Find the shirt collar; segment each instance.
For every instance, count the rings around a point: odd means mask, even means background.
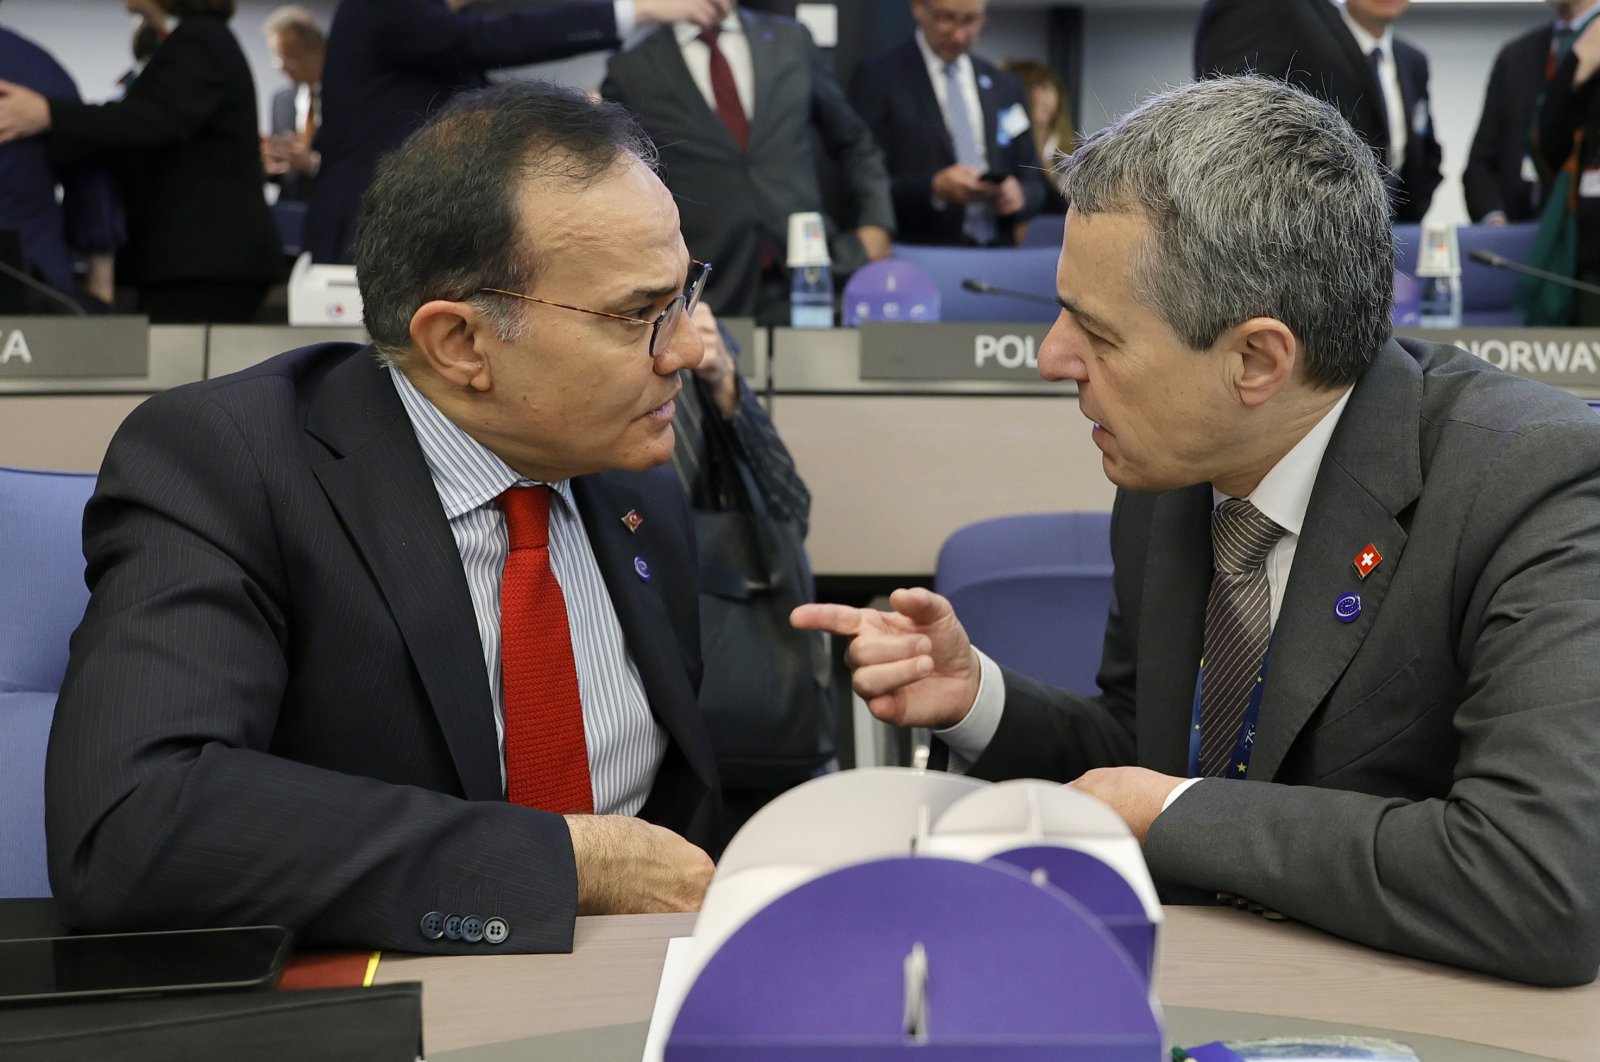
[[[1363,54],[1368,56],[1375,47],[1381,47],[1386,58],[1393,59],[1393,33],[1392,26],[1386,27],[1381,37],[1375,37],[1368,31],[1353,19],[1344,3],[1334,0],[1338,7],[1342,18],[1354,37]]]
[[[681,46],[698,39],[702,31],[700,26],[695,23],[687,21],[680,21],[674,24],[674,31],[677,42]],[[743,26],[737,14],[732,12],[719,23],[719,27],[723,35],[743,35]]]
[[[1600,4],[1592,8],[1573,19],[1570,23],[1564,23],[1558,19],[1556,23],[1558,32],[1561,27],[1565,26],[1575,34],[1580,33],[1596,16],[1600,16]]]
[[[1268,472],[1248,498],[1255,507],[1291,535],[1300,535],[1318,472],[1333,432],[1349,400],[1351,389],[1347,388],[1334,405]],[[1214,503],[1219,504],[1229,496],[1213,488]]]
[[[915,41],[932,76],[939,78],[943,78],[946,65],[945,61],[936,54],[927,43],[925,35],[920,28],[915,31]],[[971,64],[969,55],[964,54],[954,61],[959,76],[965,76]]]
[[[399,369],[389,366],[389,373],[416,435],[447,518],[452,520],[490,503],[509,487],[541,485],[539,481],[520,476],[500,458],[481,444],[432,404]],[[576,511],[569,480],[549,484],[570,511]]]

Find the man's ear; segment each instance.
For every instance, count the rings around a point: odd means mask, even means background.
[[[1231,357],[1232,385],[1242,405],[1250,409],[1264,404],[1292,381],[1298,359],[1299,343],[1290,328],[1280,320],[1268,317],[1256,317],[1245,321],[1229,330],[1222,339]]]
[[[410,321],[410,336],[415,352],[443,382],[449,385],[487,392],[492,386],[492,373],[483,343],[495,335],[494,327],[469,303],[459,301],[433,300],[418,308]]]

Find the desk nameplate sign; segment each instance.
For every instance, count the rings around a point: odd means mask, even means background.
[[[925,381],[940,380],[1030,383],[1058,389],[1059,383],[1041,380],[1038,369],[1038,348],[1049,330],[1049,325],[1014,323],[947,323],[918,325],[868,322],[860,326],[860,378],[866,380]]]
[[[1462,329],[1427,329],[1405,330],[1401,335],[1424,340],[1454,344],[1500,369],[1580,394],[1600,393],[1600,330],[1579,328],[1466,328]]]
[[[142,316],[65,317],[61,316],[0,316],[0,378],[49,378],[146,377],[150,371],[149,323]]]

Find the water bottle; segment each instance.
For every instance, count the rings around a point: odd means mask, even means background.
[[[809,265],[792,268],[790,325],[794,328],[832,328],[834,323],[834,294],[830,267],[826,265]]]
[[[1460,277],[1456,275],[1421,278],[1422,290],[1419,320],[1419,326],[1425,328],[1455,329],[1461,327],[1462,305],[1462,291]]]

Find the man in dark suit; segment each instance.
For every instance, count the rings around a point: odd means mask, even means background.
[[[1195,37],[1195,77],[1257,73],[1281,79],[1333,103],[1391,171],[1389,185],[1394,220],[1419,222],[1426,213],[1441,178],[1442,151],[1433,129],[1428,90],[1428,67],[1425,53],[1393,35],[1391,25],[1409,7],[1409,0],[1205,0]]]
[[[700,664],[692,551],[683,492],[669,468],[678,373],[702,357],[694,328],[679,325],[704,273],[685,251],[670,195],[642,161],[650,149],[622,111],[537,81],[487,90],[453,103],[381,164],[365,205],[356,263],[372,345],[322,344],[290,352],[246,372],[160,394],[135,411],[112,441],[84,522],[91,601],[74,643],[48,749],[46,806],[53,892],[71,926],[104,929],[273,923],[294,927],[303,943],[456,952],[568,950],[576,913],[696,909],[709,879],[717,790],[711,747],[695,706]]]
[[[849,184],[857,215],[844,225],[825,217],[833,268],[844,277],[870,260],[887,257],[895,221],[882,157],[805,28],[790,19],[741,10],[720,21],[710,34],[687,22],[664,27],[610,61],[601,94],[631,108],[661,150],[662,176],[678,200],[690,252],[717,264],[706,298],[717,314],[784,320],[788,294],[785,253],[790,213],[824,210],[814,143],[819,140]]]
[[[1070,209],[1056,284],[1064,312],[1038,352],[1043,377],[1074,381],[1107,475],[1118,487],[1112,518],[1114,592],[1096,698],[1048,688],[996,666],[971,646],[946,600],[925,590],[897,590],[892,614],[814,605],[795,611],[796,623],[853,636],[854,686],[881,720],[933,728],[954,765],[979,778],[1040,777],[1068,781],[1121,813],[1169,902],[1240,898],[1375,947],[1545,985],[1589,982],[1600,964],[1600,733],[1593,724],[1600,707],[1600,420],[1576,397],[1503,373],[1453,347],[1389,338],[1393,252],[1381,172],[1366,144],[1324,103],[1271,80],[1202,81],[1158,96],[1080,146],[1064,176]]]
[[[860,63],[850,83],[850,98],[882,148],[890,172],[900,238],[909,243],[1013,246],[1016,226],[1038,212],[1046,197],[1047,185],[1030,128],[1029,113],[1019,81],[971,52],[983,27],[987,0],[910,0],[919,28],[913,40]]]
[[[305,201],[320,165],[320,158],[312,147],[320,121],[322,73],[325,59],[326,44],[324,32],[309,11],[296,4],[275,9],[267,18],[262,29],[281,72],[292,84],[274,94],[270,102],[270,134],[263,146],[263,167],[278,184],[282,201]]]
[[[680,18],[707,25],[726,14],[732,0],[635,0],[631,5],[602,2],[567,3],[533,10],[481,13],[465,10],[473,0],[342,0],[330,27],[324,81],[322,122],[316,144],[321,166],[306,217],[305,245],[320,262],[350,262],[361,199],[380,157],[394,148],[433,111],[458,92],[487,85],[487,71],[542,62],[616,46],[636,27]],[[622,20],[631,9],[632,22]]]

